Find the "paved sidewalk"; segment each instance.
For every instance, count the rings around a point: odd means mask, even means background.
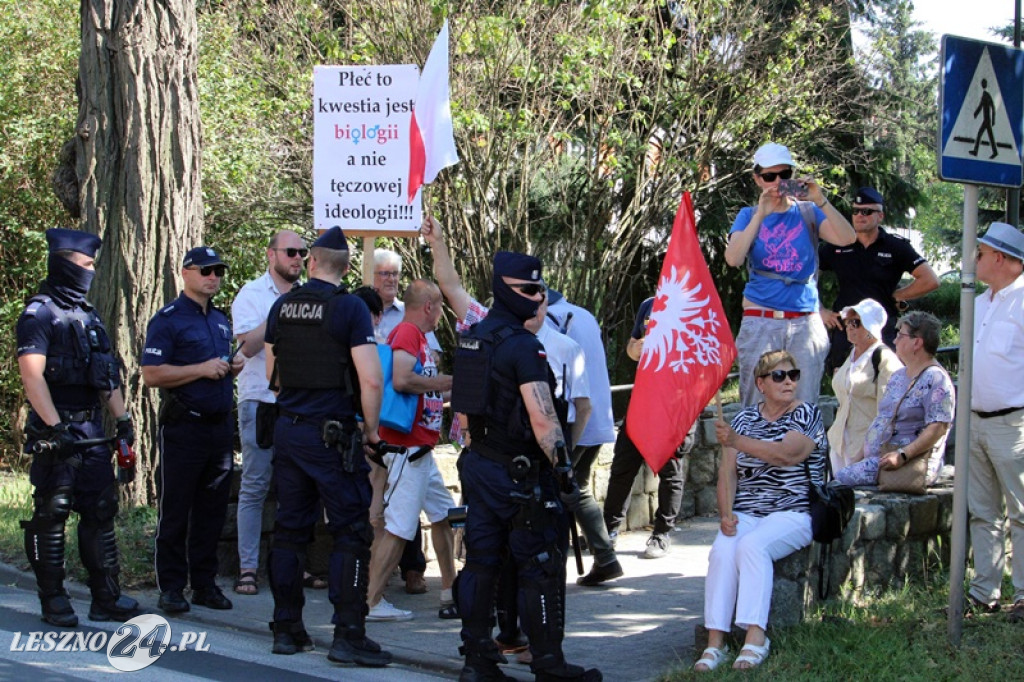
[[[626,575],[596,589],[575,586],[575,566],[570,558],[565,651],[569,662],[601,669],[608,682],[634,682],[652,680],[670,668],[693,662],[694,626],[702,621],[704,581],[710,545],[718,528],[717,519],[703,518],[683,521],[672,534],[671,554],[655,561],[640,558],[650,533],[639,531],[619,535],[618,554]],[[400,608],[414,611],[414,620],[398,623],[367,623],[368,635],[394,654],[397,665],[427,669],[456,679],[463,663],[458,654],[460,621],[438,619],[440,580],[435,561],[430,563],[427,570],[428,594],[407,596],[396,578],[386,597]],[[229,579],[218,581],[235,606],[228,612],[193,606],[191,612],[168,618],[173,622],[207,623],[231,627],[265,639],[268,650],[272,639],[267,624],[272,614],[272,599],[268,585],[261,583],[259,596],[234,595]],[[306,590],[305,622],[320,651],[329,648],[334,628],[329,624],[332,610],[325,590]],[[33,575],[0,563],[0,580],[28,591],[35,588]],[[87,587],[74,583],[70,587],[78,615],[85,621],[89,602]],[[145,608],[159,614],[156,590],[132,593]],[[511,662],[505,672],[521,680],[533,680],[527,665]],[[307,665],[323,665],[323,660],[299,655],[291,657],[297,672]],[[585,569],[590,569],[592,558],[584,556]],[[395,680],[401,679],[401,670],[396,670]]]

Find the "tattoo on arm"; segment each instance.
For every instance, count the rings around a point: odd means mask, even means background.
[[[554,463],[555,458],[555,444],[559,441],[565,441],[554,405],[550,391],[546,384],[537,383],[532,388],[534,397],[541,408],[543,416],[552,424],[554,428],[538,436],[538,443],[543,450]]]

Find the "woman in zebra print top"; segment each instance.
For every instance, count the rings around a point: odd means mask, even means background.
[[[716,432],[723,449],[718,478],[720,531],[711,549],[705,589],[705,625],[709,631],[709,645],[695,665],[696,671],[711,671],[726,657],[725,636],[730,629],[733,615],[737,626],[746,629],[745,642],[733,668],[757,667],[767,657],[770,645],[765,633],[770,608],[773,579],[773,562],[811,543],[812,535],[808,505],[808,480],[802,463],[807,460],[814,482],[822,482],[828,449],[821,414],[816,406],[795,399],[800,372],[792,355],[786,351],[769,351],[761,356],[755,368],[755,382],[765,401],[740,411],[729,426],[723,421],[716,422]]]

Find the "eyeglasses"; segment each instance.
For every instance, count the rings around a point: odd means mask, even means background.
[[[791,381],[796,382],[800,380],[801,376],[801,370],[797,369],[784,370],[776,369],[767,374],[760,375],[760,378],[765,378],[770,376],[773,382],[777,383],[781,383],[788,377]]]
[[[914,335],[900,331],[896,334],[896,338],[918,338],[914,336]]]
[[[846,324],[855,329],[858,329],[862,327],[862,321],[857,318],[854,318],[846,320]]]
[[[547,291],[545,285],[533,283],[518,283],[516,284],[510,284],[509,286],[518,290],[526,296],[531,297],[539,294],[543,294]]]
[[[877,209],[869,208],[853,208],[852,211],[852,215],[858,215],[869,216],[875,213],[881,213],[881,211]]]
[[[284,252],[288,258],[294,258],[298,256],[304,259],[307,257],[309,252],[307,248],[274,248],[275,251]]]
[[[198,271],[202,277],[207,277],[214,273],[217,278],[223,277],[226,271],[226,266],[222,264],[215,265],[198,267],[190,267],[185,269]]]
[[[393,278],[397,279],[400,275],[400,270],[395,270],[391,271],[376,271],[374,274],[382,278]]]
[[[774,182],[778,178],[785,180],[791,179],[793,172],[791,168],[776,172],[763,172],[758,175],[766,182]]]

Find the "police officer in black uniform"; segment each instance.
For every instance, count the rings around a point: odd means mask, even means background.
[[[459,682],[509,680],[496,665],[505,661],[491,637],[495,588],[502,557],[507,548],[518,566],[520,616],[533,658],[531,667],[538,681],[551,682],[565,680],[596,682],[602,679],[601,672],[566,663],[563,653],[565,566],[568,532],[567,518],[555,472],[556,444],[565,439],[553,399],[555,385],[540,342],[522,323],[536,315],[545,295],[540,260],[531,256],[501,251],[494,257],[494,304],[486,318],[461,337],[456,355],[452,409],[468,415],[471,442],[460,459],[460,475],[468,512],[465,529],[467,562],[458,579],[457,598],[463,624],[461,634],[466,662]]]
[[[231,479],[234,430],[233,410],[233,377],[244,367],[244,357],[231,352],[232,329],[226,315],[210,302],[219,289],[227,267],[213,249],[202,245],[187,252],[182,267],[183,290],[179,297],[158,312],[149,322],[142,361],[142,377],[147,386],[165,389],[159,420],[160,464],[158,478],[159,506],[155,559],[158,587],[161,591],[158,606],[167,613],[187,612],[191,607],[182,594],[187,584],[192,584],[192,604],[223,610],[233,606],[215,582],[218,566],[217,545],[225,518]]]
[[[36,575],[43,621],[56,626],[73,627],[79,622],[64,587],[65,522],[72,510],[79,513],[78,537],[81,560],[87,570],[92,597],[90,620],[127,620],[138,613],[138,602],[119,593],[119,564],[114,525],[119,502],[109,443],[76,447],[76,441],[103,439],[102,405],[116,418],[118,436],[133,443],[134,435],[131,419],[126,411],[120,386],[120,373],[104,325],[85,298],[95,273],[94,261],[101,242],[97,236],[74,230],[58,228],[45,232],[49,248],[47,277],[20,317],[16,329],[20,375],[31,407],[26,430],[26,451],[34,454],[29,478],[35,487],[33,519],[23,523],[27,556]]]
[[[380,444],[377,432],[382,389],[382,376],[369,309],[360,298],[348,294],[340,283],[349,266],[349,253],[342,229],[333,226],[317,239],[310,249],[309,281],[278,298],[269,312],[266,332],[268,377],[272,388],[279,388],[273,471],[278,501],[274,537],[268,561],[269,582],[274,596],[273,653],[286,654],[312,650],[314,644],[303,626],[303,578],[307,545],[313,540],[321,500],[333,540],[328,569],[329,598],[334,607],[334,637],[328,660],[374,667],[388,665],[393,657],[365,635],[368,572],[372,534],[369,518],[371,492],[362,434],[355,419],[360,401],[367,443]]]

